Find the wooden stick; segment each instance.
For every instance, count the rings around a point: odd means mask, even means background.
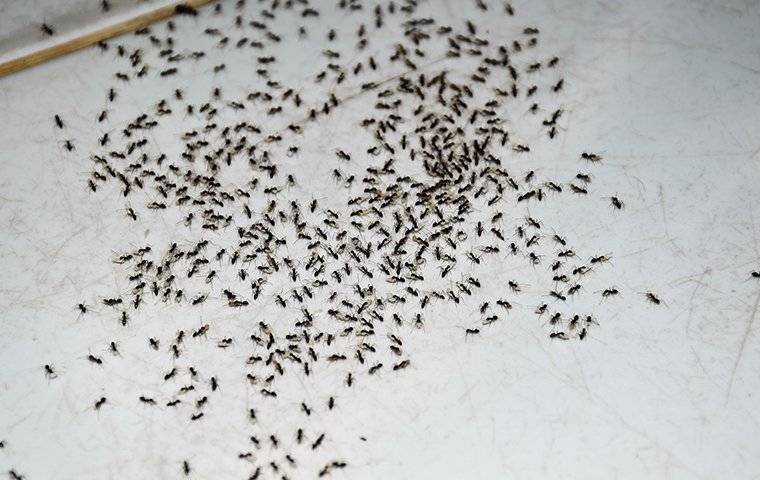
[[[209,3],[214,0],[182,0],[154,10],[69,40],[8,61],[0,64],[0,77],[5,76],[81,49],[98,42],[143,28],[149,25],[172,16],[184,7],[194,9]]]

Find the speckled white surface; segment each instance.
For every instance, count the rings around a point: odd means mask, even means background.
[[[386,375],[339,395],[340,414],[310,420],[331,432],[328,446],[351,462],[333,477],[435,479],[479,478],[636,479],[649,478],[760,479],[760,419],[757,408],[760,391],[759,281],[749,273],[760,268],[760,8],[757,2],[640,1],[579,1],[513,2],[521,25],[538,25],[543,43],[559,53],[565,73],[567,134],[522,158],[516,168],[569,177],[585,166],[577,160],[578,152],[591,148],[604,154],[603,165],[593,167],[595,194],[566,204],[564,209],[541,208],[539,217],[561,228],[579,244],[613,254],[613,266],[597,274],[624,292],[614,303],[599,303],[595,311],[600,323],[584,342],[552,342],[532,315],[514,316],[480,336],[463,339],[464,311],[441,308],[422,334],[406,338],[414,362],[404,375]],[[247,478],[237,458],[240,420],[230,407],[246,396],[245,386],[223,381],[224,402],[208,415],[201,430],[160,410],[146,410],[124,395],[139,385],[146,369],[170,367],[144,357],[125,339],[119,372],[88,369],[86,352],[105,352],[108,329],[121,329],[109,315],[79,316],[74,305],[110,294],[123,280],[109,260],[126,246],[169,239],[180,227],[160,220],[126,224],[121,200],[94,199],[83,186],[89,167],[87,143],[77,144],[77,155],[66,154],[50,117],[57,112],[69,121],[69,137],[87,137],[95,115],[105,106],[104,90],[113,83],[110,57],[93,48],[0,80],[0,438],[0,472],[14,468],[29,479],[180,478],[179,461],[190,458],[197,478]],[[168,93],[123,89],[122,106],[111,114],[115,125]],[[353,133],[338,117],[328,131],[306,133],[306,152],[349,142]],[[141,313],[171,334],[191,311],[158,304]],[[305,196],[330,197],[329,171],[314,166],[309,181],[300,181]],[[442,22],[453,22],[470,3],[451,1],[427,2]],[[287,386],[317,403],[325,402],[329,389],[296,383]],[[287,410],[265,420],[273,428],[300,421],[288,412],[299,407],[286,402]],[[201,318],[222,326],[236,314],[208,307]],[[488,288],[504,289],[503,278],[521,275],[492,267]],[[478,24],[496,36],[504,26],[504,18],[496,14]],[[92,400],[106,390],[114,409],[92,412]],[[279,73],[288,78],[312,78],[294,63]],[[59,379],[46,380],[41,367],[50,361],[58,367]],[[641,298],[649,289],[658,293],[664,305],[652,307]],[[627,205],[621,213],[610,209],[608,196],[617,194]],[[326,374],[309,382],[325,387],[343,380]],[[224,88],[246,86],[247,77],[231,76]],[[190,88],[209,89],[214,78],[202,77]],[[147,335],[135,326],[133,343],[142,345]],[[3,11],[23,12],[24,6],[7,1]],[[345,107],[354,114],[366,106],[357,101]],[[214,365],[213,350],[201,362]]]

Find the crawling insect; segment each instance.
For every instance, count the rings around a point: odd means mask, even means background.
[[[596,163],[601,161],[603,159],[600,155],[593,153],[584,152],[581,154],[581,158],[590,162]]]
[[[599,263],[603,263],[608,262],[611,258],[605,255],[599,255],[601,256],[592,257],[590,261],[590,263],[594,264]]]
[[[54,379],[58,377],[52,366],[48,364],[44,364],[44,368],[46,376],[50,379]]]
[[[403,369],[404,369],[410,365],[410,361],[408,360],[404,360],[400,362],[393,366],[393,370],[396,371]]]
[[[18,473],[14,470],[12,469],[8,471],[9,476],[11,480],[25,480],[25,476]]]
[[[652,292],[647,292],[645,295],[648,301],[656,305],[660,305],[661,304],[661,300]]]
[[[617,295],[619,294],[619,290],[615,287],[611,287],[606,289],[602,292],[602,297],[607,297]]]
[[[325,435],[323,432],[312,444],[311,448],[313,449],[311,450],[316,450],[321,444],[324,439]]]

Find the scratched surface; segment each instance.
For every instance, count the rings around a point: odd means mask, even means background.
[[[310,431],[327,433],[321,455],[301,455],[289,478],[314,478],[325,461],[344,460],[348,466],[330,473],[333,478],[760,478],[760,420],[757,413],[760,359],[757,319],[760,283],[750,272],[760,270],[760,139],[756,134],[760,118],[760,7],[750,2],[514,2],[515,19],[506,19],[500,2],[488,2],[495,14],[482,15],[452,0],[422,5],[439,23],[461,26],[470,11],[480,30],[495,39],[511,38],[526,25],[540,28],[541,47],[559,56],[564,77],[562,129],[554,141],[537,140],[531,153],[509,156],[508,168],[523,176],[529,170],[565,181],[581,170],[593,174],[588,196],[564,196],[562,202],[531,206],[538,219],[570,238],[578,251],[611,255],[609,264],[594,271],[589,291],[616,285],[621,295],[603,300],[598,291],[586,301],[598,323],[583,341],[549,339],[546,323],[531,313],[546,291],[530,274],[549,267],[495,262],[479,270],[472,266],[488,295],[507,295],[506,279],[521,279],[525,296],[512,296],[516,309],[475,336],[463,332],[480,320],[476,308],[444,303],[425,312],[425,327],[405,330],[404,349],[412,361],[406,370],[361,377],[355,389],[340,388],[343,376],[328,369],[281,384],[277,407],[258,420],[266,431],[291,432],[308,422]],[[111,261],[122,252],[148,244],[158,248],[186,234],[181,221],[143,212],[136,223],[125,218],[125,203],[116,184],[93,195],[86,183],[99,136],[108,131],[117,139],[120,126],[174,91],[155,79],[142,88],[115,83],[113,54],[93,48],[0,80],[0,309],[3,317],[0,338],[0,471],[14,470],[28,479],[183,478],[182,460],[192,464],[191,478],[248,478],[254,466],[236,455],[251,449],[245,410],[265,402],[237,377],[248,350],[242,339],[222,354],[214,347],[193,353],[198,370],[218,372],[221,386],[200,424],[166,409],[142,405],[136,398],[173,365],[170,358],[147,349],[147,336],[163,336],[167,346],[177,330],[212,324],[212,339],[249,331],[244,322],[275,321],[281,314],[268,291],[262,309],[234,310],[216,302],[192,309],[150,300],[125,328],[100,300],[129,289],[123,271]],[[303,131],[300,155],[282,159],[298,179],[290,194],[306,205],[314,197],[329,206],[338,194],[329,176],[334,148],[367,149],[355,121],[373,110],[359,95],[322,124]],[[225,92],[250,89],[256,70],[225,50],[208,49],[235,70],[220,79],[207,71],[178,77],[189,95],[221,86]],[[279,54],[278,78],[310,88],[318,68],[310,63],[319,50],[293,48]],[[196,31],[211,15],[206,11],[199,19],[178,19],[176,37],[190,50],[204,41]],[[104,126],[93,119],[107,106],[104,92],[116,84],[121,96]],[[0,29],[30,16],[22,6],[7,1]],[[347,16],[321,16],[314,25],[351,25]],[[179,141],[179,128],[150,138],[165,145]],[[591,166],[578,157],[584,150],[600,153],[603,162]],[[296,449],[292,433],[282,433],[280,449]],[[378,51],[395,41],[381,35],[372,39]],[[308,420],[298,411],[301,400],[315,407]],[[255,455],[272,459],[274,448],[266,442]],[[108,341],[120,339],[121,356],[108,353]],[[107,395],[109,405],[95,412],[92,401]],[[104,358],[103,369],[87,362],[88,353]],[[57,378],[45,378],[44,364],[55,365]],[[626,203],[620,212],[609,205],[612,195]],[[657,292],[661,305],[646,302],[647,291]],[[65,130],[54,128],[54,113],[66,120]],[[330,394],[336,396],[336,411],[324,408]],[[82,316],[75,306],[83,301],[93,310]],[[128,36],[111,43],[130,45],[136,37]],[[518,131],[524,113],[510,117]],[[67,138],[75,143],[74,153],[64,149]],[[295,37],[294,25],[278,25]]]

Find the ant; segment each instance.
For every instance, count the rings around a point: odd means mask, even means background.
[[[615,287],[611,287],[606,289],[602,292],[602,297],[607,297],[619,294],[619,290]]]
[[[409,360],[404,360],[393,366],[393,370],[396,371],[403,369],[409,366],[410,362]]]
[[[595,163],[600,162],[603,158],[599,155],[594,153],[590,153],[584,152],[581,154],[581,158],[590,162]]]
[[[313,449],[311,450],[316,450],[321,444],[325,436],[325,435],[323,432],[313,443],[311,447]]]

